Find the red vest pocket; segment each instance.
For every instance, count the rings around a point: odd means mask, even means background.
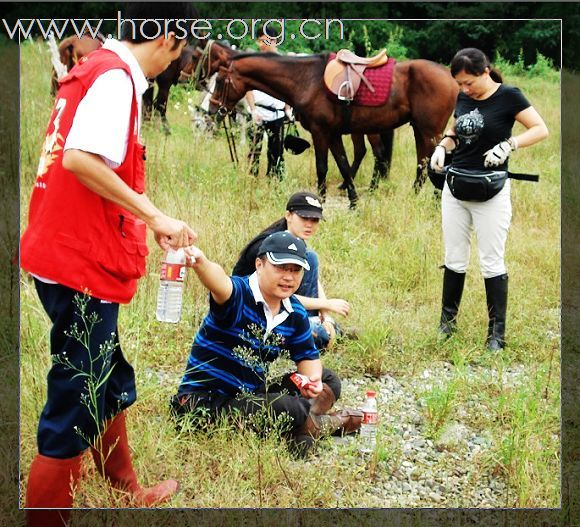
[[[111,203],[106,208],[107,223],[106,228],[108,232],[100,237],[100,241],[96,251],[96,259],[100,266],[108,272],[122,279],[138,279],[146,273],[146,257],[149,253],[146,243],[146,224],[129,212]]]

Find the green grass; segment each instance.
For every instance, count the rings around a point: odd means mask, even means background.
[[[328,296],[346,298],[353,308],[349,319],[338,321],[358,330],[359,340],[344,340],[323,361],[343,377],[386,374],[409,378],[438,361],[453,361],[455,368],[451,398],[433,394],[427,424],[435,434],[445,422],[456,417],[456,408],[476,396],[485,411],[469,415],[470,428],[490,431],[494,446],[490,455],[479,460],[483,472],[500,474],[509,480],[508,507],[558,507],[560,502],[559,480],[560,188],[560,93],[558,80],[507,76],[505,82],[520,86],[549,125],[551,136],[539,145],[514,153],[511,170],[541,174],[540,184],[512,182],[513,219],[506,250],[510,282],[507,330],[509,348],[494,357],[485,352],[486,311],[485,294],[474,243],[456,338],[439,344],[435,333],[440,308],[443,250],[440,221],[440,203],[428,181],[419,196],[412,191],[416,160],[411,128],[406,125],[396,131],[391,177],[373,195],[367,192],[374,160],[368,154],[356,179],[361,201],[357,211],[347,211],[347,201],[336,188],[341,179],[334,162],[329,162],[329,194],[323,223],[312,245],[320,255],[322,279]],[[148,484],[163,476],[179,479],[183,490],[170,504],[177,507],[348,507],[365,505],[363,489],[382,461],[396,458],[395,452],[385,448],[377,452],[375,462],[354,469],[323,458],[316,464],[294,460],[272,440],[259,441],[252,433],[222,427],[209,434],[177,432],[168,418],[168,400],[179,383],[194,334],[207,310],[207,293],[193,275],[187,276],[182,322],[175,326],[155,321],[155,302],[161,253],[150,233],[148,269],[131,304],[120,309],[120,336],[124,353],[136,369],[139,398],[129,414],[130,438],[138,471]],[[268,181],[264,175],[265,154],[259,179],[248,176],[244,148],[240,147],[241,167],[232,166],[223,134],[214,138],[192,130],[187,113],[187,98],[197,101],[199,95],[180,87],[173,91],[167,111],[173,134],[166,138],[155,124],[143,129],[148,151],[147,195],[165,213],[187,220],[199,234],[199,246],[229,272],[246,240],[282,215],[288,195],[300,189],[315,191],[315,169],[313,149],[300,156],[286,155],[288,175],[283,182]],[[29,277],[21,274],[21,464],[24,478],[35,451],[36,425],[46,392],[45,379],[49,366],[48,323]],[[44,43],[27,42],[21,46],[21,225],[25,227],[28,202],[46,124],[51,110],[49,60]],[[465,378],[462,368],[471,363],[498,370],[523,364],[527,382],[518,388],[505,386],[490,378]],[[75,501],[79,506],[100,507],[120,505],[95,476],[85,479]],[[168,381],[162,383],[147,370],[167,373]],[[320,464],[332,472],[332,478],[321,477]],[[392,432],[384,428],[379,431],[387,440]],[[340,455],[354,457],[356,453],[343,450]]]

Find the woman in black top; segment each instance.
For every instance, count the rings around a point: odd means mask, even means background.
[[[442,172],[446,153],[453,152],[451,167],[458,170],[465,169],[481,173],[493,170],[507,171],[509,155],[518,148],[530,146],[546,138],[548,131],[544,121],[518,88],[504,85],[498,71],[491,68],[489,60],[483,52],[472,47],[458,51],[451,63],[451,72],[461,89],[457,99],[453,123],[437,146],[431,158],[431,168]],[[478,197],[455,198],[450,189],[448,176],[442,195],[442,223],[445,247],[445,265],[442,300],[442,308],[439,331],[447,338],[456,330],[456,320],[470,255],[471,229],[476,232],[481,272],[484,276],[489,317],[487,344],[489,350],[497,351],[505,347],[505,327],[508,287],[508,277],[504,259],[506,241],[511,219],[510,181],[506,180],[502,189],[490,199],[474,201],[468,199],[482,199]],[[512,128],[516,120],[526,128],[522,133],[512,137]]]

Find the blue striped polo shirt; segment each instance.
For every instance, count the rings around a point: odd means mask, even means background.
[[[319,359],[319,353],[314,344],[307,313],[301,303],[293,296],[282,301],[280,313],[272,318],[260,292],[257,281],[257,274],[244,277],[231,276],[233,290],[230,298],[222,305],[217,305],[210,294],[210,309],[195,337],[178,393],[182,394],[197,391],[214,391],[226,395],[234,395],[241,392],[254,392],[265,384],[265,366],[276,359],[283,349],[287,351],[294,362]]]

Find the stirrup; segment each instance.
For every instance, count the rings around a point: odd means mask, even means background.
[[[352,84],[349,80],[344,80],[341,84],[338,89],[337,94],[338,99],[344,101],[350,102],[354,99],[354,95],[353,91]],[[346,92],[346,95],[342,95],[343,91]]]

